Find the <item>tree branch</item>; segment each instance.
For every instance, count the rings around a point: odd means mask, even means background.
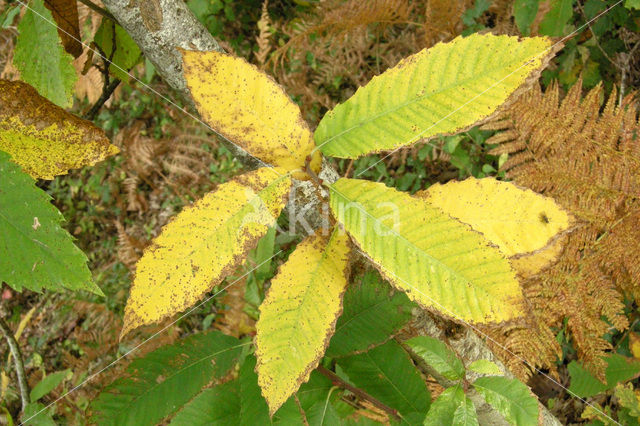
[[[162,78],[174,89],[181,93],[185,98],[190,100],[190,96],[182,70],[182,58],[178,49],[205,51],[223,51],[220,46],[189,10],[185,2],[174,0],[162,0],[150,2],[135,2],[128,0],[104,0],[103,4],[139,46],[145,57],[151,61]],[[150,3],[155,6],[139,7],[144,3]]]
[[[81,3],[85,5],[99,14],[115,22],[116,20],[113,15],[103,8],[88,0],[77,0]]]
[[[22,407],[22,412],[30,402],[30,392],[25,373],[21,352],[18,344],[15,339],[12,331],[3,318],[0,317],[0,330],[6,339],[13,358],[21,397]]]
[[[361,399],[369,402],[386,413],[398,420],[402,420],[401,419],[397,411],[376,399],[362,390],[351,385],[331,371],[320,365],[316,370],[331,380],[334,385],[349,391]]]
[[[84,118],[90,121],[92,121],[95,117],[101,108],[105,103],[111,96],[121,82],[119,79],[115,79],[107,85],[103,87],[103,91],[100,97],[96,102],[90,109],[86,114]]]

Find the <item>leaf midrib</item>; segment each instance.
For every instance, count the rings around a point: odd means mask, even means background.
[[[305,286],[304,294],[301,301],[296,308],[292,311],[305,313],[302,307],[306,305],[306,302],[309,295],[313,293],[314,285],[317,278],[318,272],[321,268],[326,260],[328,255],[328,249],[333,240],[333,238],[335,235],[335,230],[334,233],[329,239],[324,247],[322,251],[321,256],[318,262],[309,275],[309,285]],[[298,331],[299,327],[300,321],[296,321],[293,326],[284,331],[288,331],[285,333],[289,338],[297,334],[296,332],[294,335],[294,331]]]

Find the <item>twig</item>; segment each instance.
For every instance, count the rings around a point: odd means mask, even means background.
[[[81,3],[103,16],[115,22],[117,22],[114,16],[107,10],[103,8],[88,0],[77,0]]]
[[[95,44],[95,46],[104,64],[103,68],[96,64],[95,66],[100,70],[104,77],[103,89],[100,97],[87,113],[85,114],[84,118],[90,121],[94,119],[100,109],[111,96],[120,83],[119,79],[115,78],[111,82],[109,71],[110,65],[111,67],[113,57],[117,48],[115,36],[115,28],[112,34],[112,48],[108,58],[104,50],[99,45]]]
[[[345,178],[349,178],[354,164],[354,160],[352,158],[349,163],[345,173],[344,176]]]
[[[30,402],[30,392],[25,373],[22,357],[19,346],[14,337],[13,333],[3,318],[0,317],[0,329],[2,333],[7,341],[11,353],[14,359],[14,363],[19,386],[22,404],[22,412]]]
[[[85,115],[85,119],[92,121],[95,117],[101,108],[104,104],[111,96],[121,82],[119,79],[115,79],[106,86],[103,89],[102,95]]]
[[[578,7],[584,17],[587,21],[587,25],[593,37],[593,39],[596,45],[606,59],[617,68],[621,71],[621,66],[608,55],[606,51],[602,48],[594,31],[590,23],[589,18],[588,19],[581,3],[577,2]]]
[[[349,391],[361,399],[366,400],[396,419],[397,420],[402,420],[396,410],[386,405],[362,390],[347,383],[337,375],[321,365],[316,370],[331,380],[333,384]]]

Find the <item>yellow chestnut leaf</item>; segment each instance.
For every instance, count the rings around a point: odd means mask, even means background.
[[[506,322],[524,315],[524,298],[514,271],[505,256],[484,236],[467,225],[449,216],[428,201],[388,187],[383,184],[361,180],[341,178],[330,186],[330,207],[338,222],[342,224],[354,241],[388,280],[398,289],[407,293],[408,297],[424,307],[461,321],[475,323]]]
[[[226,183],[185,209],[163,228],[160,234],[144,252],[136,267],[136,273],[125,310],[124,323],[121,337],[138,326],[154,323],[192,306],[236,268],[260,239],[275,222],[285,204],[291,184],[291,179],[283,169],[260,168],[254,171],[241,175]]]
[[[9,153],[13,161],[20,165],[23,171],[35,178],[52,179],[57,175],[67,174],[68,170],[94,164],[119,152],[118,148],[110,143],[103,131],[91,123],[65,111],[38,94],[34,88],[23,82],[0,80],[0,150]]]
[[[307,124],[303,119],[299,108],[273,79],[246,60],[220,52],[182,51],[184,73],[187,83],[200,115],[214,130],[262,161],[290,170],[297,170],[304,167],[306,157],[310,154],[314,146],[313,138]],[[315,161],[319,166],[319,156],[315,156]]]
[[[366,85],[358,89],[353,96],[327,113],[319,123],[314,135],[315,142],[325,155],[343,158],[357,158],[363,155],[391,150],[440,135],[455,134],[486,120],[511,96],[526,87],[528,82],[534,81],[553,55],[555,49],[551,38],[541,37],[520,38],[511,36],[475,33],[466,37],[460,36],[447,43],[440,43],[401,60],[396,66],[375,77]]]
[[[418,197],[423,197],[452,217],[470,225],[473,229],[481,233],[507,256],[513,259],[512,263],[526,275],[537,272],[553,261],[562,250],[562,243],[555,240],[557,235],[567,231],[572,226],[573,218],[552,199],[528,189],[521,188],[511,183],[489,178],[478,179],[469,178],[458,182],[454,181],[443,184],[436,184],[424,191],[417,193]]]
[[[323,355],[335,328],[336,321],[342,310],[342,298],[347,285],[347,277],[349,246],[348,237],[336,228],[330,238],[319,235],[309,237],[299,244],[273,280],[267,295],[260,308],[260,317],[257,323],[256,348],[258,381],[272,415],[309,377],[312,370],[316,368]]]
[[[562,252],[567,240],[567,235],[563,234],[558,238],[553,238],[548,245],[536,251],[514,256],[509,259],[512,265],[520,275],[520,277],[527,278],[537,274],[555,262]]]

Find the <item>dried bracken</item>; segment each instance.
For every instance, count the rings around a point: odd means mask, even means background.
[[[135,265],[141,256],[142,255],[142,251],[146,245],[136,238],[129,235],[122,224],[118,220],[115,223],[118,235],[118,250],[117,248],[118,259],[131,271],[135,270]]]
[[[537,329],[499,330],[508,332],[506,337],[496,330],[491,334],[500,338],[508,348],[536,366],[552,369],[560,349],[547,328],[561,326],[563,318],[567,318],[567,327],[579,356],[594,373],[602,378],[606,365],[601,357],[612,345],[602,337],[613,329],[622,330],[628,328],[628,320],[624,313],[625,299],[638,302],[640,298],[640,226],[640,129],[637,106],[633,101],[634,94],[627,95],[619,106],[615,89],[602,109],[603,90],[600,85],[582,97],[582,84],[578,81],[561,102],[558,85],[552,85],[544,94],[539,87],[530,91],[496,117],[485,129],[501,130],[486,143],[500,145],[491,152],[495,154],[509,153],[509,158],[504,167],[507,176],[520,184],[552,197],[575,216],[580,224],[572,234],[558,263],[541,274],[526,281],[524,286],[537,320]],[[511,358],[511,367],[523,377],[531,372],[517,359]]]
[[[256,59],[261,68],[263,69],[272,47],[270,39],[271,35],[272,25],[268,10],[268,0],[265,0],[262,6],[262,12],[261,17],[257,24],[259,32],[258,36],[256,38],[256,43],[258,47],[258,51],[255,54]]]
[[[424,29],[420,21],[424,20],[424,4],[405,0],[378,0],[365,2],[354,0],[328,0],[315,3],[310,11],[289,22],[274,22],[273,26],[287,41],[271,54],[270,61],[277,78],[286,88],[287,92],[300,97],[303,114],[314,121],[318,118],[318,108],[330,108],[346,98],[375,75],[396,64],[400,59],[425,47],[422,35]]]
[[[100,70],[97,66],[92,66],[97,64],[102,65],[102,61],[99,56],[94,52],[93,48],[88,42],[82,45],[83,49],[82,54],[75,59],[73,63],[78,79],[75,84],[75,95],[81,100],[87,99],[90,104],[94,104],[100,97],[102,93],[103,83],[104,77]],[[77,2],[78,11],[82,40],[92,40],[102,21],[102,16],[82,3]],[[120,97],[120,92],[118,90],[105,102],[105,106],[109,106]]]
[[[437,0],[427,2],[426,9],[426,13],[424,25],[425,29],[425,41],[428,46],[434,45],[438,42],[445,42],[451,40],[461,33],[464,28],[461,17],[466,10],[470,8],[473,4],[472,0]]]
[[[235,337],[239,337],[250,334],[255,333],[255,321],[245,313],[244,308],[246,303],[245,298],[245,294],[246,286],[244,280],[233,285],[226,289],[224,295],[220,298],[220,302],[223,307],[219,311],[215,319],[214,326],[224,333]]]
[[[13,67],[11,66],[15,41],[17,34],[17,27],[8,24],[7,28],[0,28],[0,78],[10,78],[13,73]],[[7,6],[7,2],[3,0],[0,0],[0,10],[6,10]],[[12,68],[10,70],[6,68]]]

